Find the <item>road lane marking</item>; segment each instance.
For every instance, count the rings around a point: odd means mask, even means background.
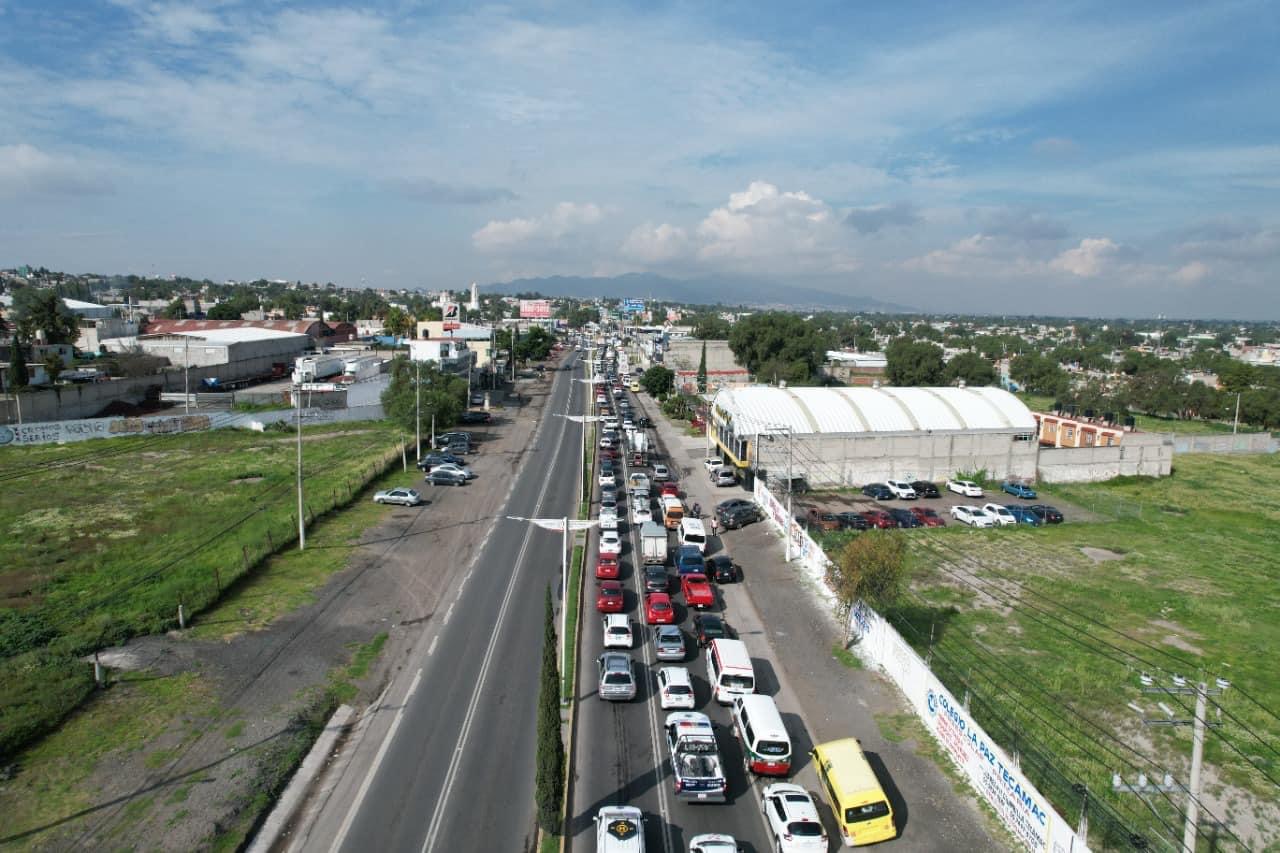
[[[525,557],[535,527],[528,526],[498,613],[494,622],[496,627],[492,634],[481,665],[475,687],[471,696],[450,764],[445,775],[421,851],[427,853],[434,848],[453,786],[469,736],[471,728],[495,653],[497,644],[507,623],[506,614],[512,601],[517,581],[525,564]],[[547,471],[532,515],[537,516],[545,499],[564,442],[562,433]]]
[[[427,655],[429,656],[433,655],[439,640],[439,635],[437,634],[433,639],[428,650]]]
[[[445,626],[448,624],[451,618],[455,606],[457,602],[457,598],[450,605],[446,613],[443,621]]]
[[[403,719],[410,698],[416,690],[424,670],[418,669],[411,684],[379,749],[330,847],[330,853],[335,853],[340,849],[385,756]]]

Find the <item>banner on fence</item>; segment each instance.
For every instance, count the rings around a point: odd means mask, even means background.
[[[212,422],[209,414],[194,415],[139,417],[113,417],[0,426],[0,446],[21,445],[59,444],[100,438],[173,433],[211,429]]]

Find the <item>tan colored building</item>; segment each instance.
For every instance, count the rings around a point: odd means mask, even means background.
[[[419,340],[446,339],[465,341],[468,347],[475,354],[474,370],[488,370],[496,355],[490,343],[493,339],[493,332],[491,328],[462,322],[460,329],[445,331],[443,321],[429,320],[416,323],[416,336]]]
[[[1042,413],[1032,413],[1038,424],[1038,438],[1041,446],[1062,447],[1106,447],[1119,445],[1126,432],[1132,431],[1132,427],[1128,427],[1094,418],[1079,418],[1056,414]]]

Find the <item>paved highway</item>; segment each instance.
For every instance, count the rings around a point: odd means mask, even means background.
[[[733,735],[728,711],[712,701],[705,673],[705,653],[697,649],[691,630],[692,614],[677,594],[674,573],[669,571],[673,602],[686,636],[686,660],[682,663],[656,662],[650,627],[644,624],[642,562],[639,557],[638,529],[626,522],[619,523],[625,541],[620,561],[627,608],[637,638],[631,653],[636,665],[640,692],[632,702],[604,702],[596,696],[596,658],[603,652],[602,617],[594,610],[594,564],[597,536],[590,534],[578,698],[576,782],[569,822],[573,850],[593,851],[594,816],[601,806],[623,804],[640,807],[646,815],[646,849],[671,853],[687,850],[690,838],[701,833],[718,832],[734,835],[745,851],[764,851],[770,848],[759,806],[759,784],[752,786],[744,770],[742,753]],[[673,665],[687,666],[693,678],[699,709],[712,719],[728,784],[727,803],[695,805],[675,798],[662,725],[666,715],[655,696],[657,667]],[[718,609],[723,608],[727,596],[732,601],[743,592],[717,589]],[[621,498],[620,517],[630,515],[630,498]],[[628,468],[625,462],[618,492],[623,495]],[[726,615],[732,625],[734,615],[730,606]]]
[[[356,736],[357,742],[335,771],[322,813],[307,832],[303,849],[314,851],[385,851],[530,850],[534,839],[533,800],[535,717],[546,586],[558,589],[560,534],[502,518],[575,515],[581,426],[556,414],[582,412],[584,384],[572,381],[574,356],[569,369],[557,372],[528,463],[510,472],[515,479],[506,509],[498,518],[476,518],[477,531],[488,537],[474,564],[432,617],[436,633],[416,651]],[[466,498],[466,488],[450,491],[448,499]],[[424,554],[424,560],[449,559],[447,554]]]

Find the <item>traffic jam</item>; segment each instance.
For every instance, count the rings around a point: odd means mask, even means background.
[[[586,354],[597,439],[593,508],[597,529],[589,541],[586,571],[594,577],[595,626],[585,618],[580,698],[592,692],[608,708],[589,709],[579,733],[578,761],[577,784],[596,788],[575,795],[590,806],[588,818],[597,851],[685,850],[712,853],[746,850],[827,851],[841,842],[852,847],[897,837],[893,809],[855,738],[818,745],[810,755],[797,757],[781,711],[760,683],[746,644],[734,634],[729,610],[725,587],[743,581],[742,569],[721,547],[717,532],[761,520],[756,504],[738,498],[708,509],[691,502],[678,480],[682,473],[703,474],[702,465],[684,472],[661,452],[651,420],[638,411],[639,378],[631,374],[619,341],[579,342]],[[820,783],[817,793],[789,781],[798,765],[812,765]],[[725,476],[717,459],[704,462],[710,484]],[[838,828],[829,834],[823,814]]]

